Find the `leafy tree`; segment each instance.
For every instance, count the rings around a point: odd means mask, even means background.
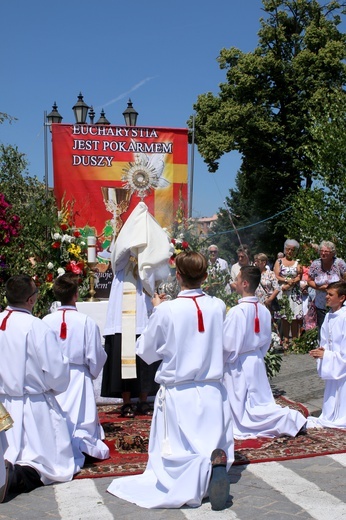
[[[290,215],[290,220],[287,227],[289,232],[297,231],[301,244],[319,244],[322,240],[326,240],[334,242],[337,248],[338,256],[346,258],[345,230],[346,222],[346,211],[345,207],[346,193],[346,187],[340,186],[338,190],[332,191],[325,188],[316,187],[309,191],[304,190],[300,190],[292,205],[292,209]],[[305,252],[299,253],[300,258]],[[314,259],[318,256],[315,251]]]
[[[341,161],[345,165],[344,150],[335,157],[335,146],[331,146],[322,153],[324,129],[328,123],[329,141],[332,145],[335,134],[341,136],[345,125],[344,93],[343,88],[346,81],[346,37],[338,29],[345,6],[335,0],[322,5],[316,0],[263,0],[264,18],[260,19],[259,44],[253,52],[245,53],[236,48],[222,49],[218,61],[221,69],[226,70],[226,82],[220,84],[220,92],[215,96],[210,92],[199,96],[194,107],[196,111],[195,126],[196,130],[195,141],[210,171],[215,172],[218,167],[218,161],[223,154],[236,150],[242,154],[242,164],[237,176],[236,190],[231,190],[227,203],[230,211],[238,216],[239,227],[261,222],[261,227],[254,228],[244,239],[250,245],[274,255],[281,247],[288,230],[289,217],[281,212],[290,207],[301,188],[309,190],[314,180],[320,178],[323,173],[323,164],[332,158],[335,164],[326,171],[334,171]],[[337,123],[330,124],[331,110],[322,112],[323,102],[328,96],[333,107],[333,100],[338,99],[341,112],[337,121],[344,123],[341,130]]]

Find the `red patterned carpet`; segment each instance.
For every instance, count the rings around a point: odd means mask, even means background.
[[[99,406],[99,414],[106,436],[106,442],[110,449],[110,458],[105,461],[96,461],[92,459],[87,460],[83,470],[74,478],[91,478],[119,476],[139,474],[143,472],[146,466],[147,460],[148,441],[151,419],[141,416],[134,419],[124,419],[119,416],[119,410],[110,405]],[[294,459],[346,452],[346,430],[328,429],[315,430],[308,430],[308,435],[295,438],[287,437],[272,439],[265,438],[240,441],[235,441],[235,465],[253,463]],[[275,399],[280,405],[298,409],[307,417],[308,411],[299,403],[294,403],[281,396]]]

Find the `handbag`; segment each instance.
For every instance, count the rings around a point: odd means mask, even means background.
[[[303,327],[305,330],[309,330],[315,328],[317,325],[317,313],[316,306],[313,300],[311,300],[308,305],[308,309],[303,319]]]
[[[272,301],[270,305],[270,309],[274,312],[279,312],[281,308],[279,300],[278,300],[276,296]],[[266,294],[269,295],[269,294],[265,286],[260,282],[260,284]]]
[[[281,306],[279,300],[275,297],[272,302],[270,308],[275,312],[279,312],[281,310]]]

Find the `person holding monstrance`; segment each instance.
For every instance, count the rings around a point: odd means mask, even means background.
[[[136,338],[143,332],[153,308],[151,299],[158,284],[168,276],[168,261],[172,253],[171,246],[168,236],[150,213],[145,203],[141,201],[132,212],[122,228],[116,240],[112,251],[111,262],[114,275],[108,304],[106,322],[104,331],[105,341],[105,347],[108,357],[102,373],[101,397],[120,397],[124,400],[120,411],[123,417],[134,417],[135,413],[142,415],[152,415],[152,408],[147,401],[149,395],[155,395],[159,386],[153,381],[159,363],[149,365],[135,355],[135,346]],[[135,410],[131,399],[139,397]]]

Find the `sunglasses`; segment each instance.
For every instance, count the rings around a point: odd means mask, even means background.
[[[28,297],[26,301],[27,301],[36,294],[38,293],[38,287],[36,287],[35,291]]]

